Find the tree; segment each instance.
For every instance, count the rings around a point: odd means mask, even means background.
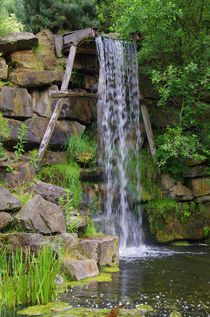
[[[210,108],[207,102],[209,95],[209,88],[208,80],[210,71],[208,66],[209,52],[209,30],[210,20],[209,16],[210,8],[209,0],[117,0],[113,2],[106,0],[106,5],[99,4],[100,16],[103,20],[105,16],[111,17],[111,29],[120,33],[123,38],[128,39],[132,33],[138,33],[142,39],[138,55],[142,72],[150,76],[155,89],[159,95],[159,99],[157,103],[157,107],[165,107],[169,108],[176,113],[176,121],[172,123],[169,130],[162,131],[161,135],[158,138],[159,147],[157,152],[159,161],[162,165],[167,165],[170,147],[169,145],[174,144],[174,134],[176,131],[176,150],[172,156],[174,158],[182,160],[188,157],[192,152],[195,157],[207,157],[210,149],[210,128],[205,119],[210,119]],[[167,151],[163,150],[167,144],[168,146]],[[182,150],[185,143],[186,151]],[[108,7],[107,2],[111,2]],[[179,142],[182,138],[184,142]]]

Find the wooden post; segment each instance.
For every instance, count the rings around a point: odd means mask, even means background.
[[[38,160],[42,160],[45,151],[48,145],[53,132],[56,124],[56,122],[60,114],[62,108],[63,100],[59,99],[57,102],[54,110],[47,128],[41,143],[39,150],[38,156]],[[75,44],[71,46],[67,62],[67,66],[65,71],[61,88],[61,92],[69,90],[68,89],[69,82],[71,75],[73,66],[77,48],[77,44]]]
[[[151,124],[147,107],[143,102],[143,98],[140,98],[141,105],[140,106],[143,119],[144,124],[147,137],[151,154],[154,156],[156,152],[156,148],[154,136],[152,129]]]

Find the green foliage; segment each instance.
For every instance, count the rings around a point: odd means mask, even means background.
[[[60,268],[60,262],[57,258],[56,254],[48,247],[46,246],[38,251],[36,255],[32,254],[29,249],[16,250],[8,253],[5,249],[1,249],[0,256],[0,309],[5,308],[13,308],[20,305],[33,304],[47,304],[50,300],[55,299],[56,293],[56,284],[55,280]]]
[[[96,227],[94,223],[92,222],[90,217],[87,217],[87,227],[85,229],[84,237],[89,237],[100,236],[101,234],[102,233],[98,232]]]
[[[18,143],[13,147],[15,150],[15,159],[18,160],[23,155],[25,151],[24,146],[27,142],[27,127],[26,123],[22,123],[20,127],[19,129],[18,127],[17,133]]]
[[[4,117],[3,117],[1,113],[0,114],[0,158],[3,158],[5,155],[5,153],[2,142],[1,143],[2,139],[3,139],[8,137],[10,132],[8,125],[8,123]]]
[[[6,15],[2,15],[1,11],[0,13],[0,36],[3,36],[13,32],[19,32],[23,30],[23,26],[21,22],[17,21],[17,19],[14,14]]]
[[[39,150],[35,149],[29,152],[30,159],[30,162],[33,167],[37,169],[38,167],[38,151]]]
[[[22,6],[24,14],[20,16],[22,22],[26,25],[28,29],[34,32],[38,32],[42,29],[47,28],[55,32],[61,32],[64,30],[69,31],[83,28],[88,27],[95,26],[97,23],[95,8],[95,0],[47,0],[43,1],[37,0],[16,0],[17,4]]]
[[[187,1],[177,0],[167,1],[169,0],[118,0],[114,1],[106,0],[98,6],[100,18],[104,21],[107,17],[112,25],[111,29],[120,33],[123,38],[130,39],[132,35],[137,34],[140,39],[138,55],[141,67],[141,72],[148,76],[152,79],[153,87],[160,96],[156,106],[175,110],[177,114],[177,119],[169,125],[166,131],[159,131],[161,134],[158,140],[158,159],[160,165],[170,169],[169,155],[172,160],[186,159],[191,155],[195,157],[208,157],[210,148],[210,127],[208,123],[210,116],[210,108],[208,104],[210,87],[209,84],[209,21],[210,2],[207,0],[196,1],[192,0]]]
[[[64,212],[67,224],[67,232],[72,233],[76,233],[78,230],[77,224],[71,223],[70,219],[72,214],[74,211],[74,207],[73,200],[72,196],[73,196],[70,190],[68,188],[66,191],[66,195],[62,196],[59,197],[59,205],[63,211]]]
[[[152,156],[146,151],[142,150],[139,156],[135,157],[131,151],[129,158],[128,165],[127,169],[129,177],[129,181],[128,188],[130,195],[137,201],[141,200],[143,202],[150,201],[150,200],[159,198],[162,196],[160,188],[158,184],[158,172],[156,164],[154,162]],[[137,187],[138,176],[140,177],[140,181],[141,187],[140,193],[136,192]]]
[[[206,237],[206,238],[210,236],[210,226],[205,226],[203,229],[204,236]]]
[[[96,163],[97,153],[97,144],[86,135],[80,135],[74,134],[76,135],[72,135],[68,141],[67,147],[68,161],[70,161],[70,163],[73,159],[75,161],[79,164],[86,167],[87,166],[93,165]]]
[[[46,166],[41,168],[38,174],[38,178],[43,181],[45,181],[66,188],[71,192],[72,192],[72,203],[73,207],[77,208],[79,206],[81,199],[81,193],[82,195],[80,180],[79,181],[80,173],[80,169],[78,165],[74,162],[70,162],[69,164],[55,164],[50,166]]]

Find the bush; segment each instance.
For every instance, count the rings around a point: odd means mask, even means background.
[[[8,15],[1,15],[1,12],[0,14],[0,36],[3,36],[13,32],[19,32],[23,30],[23,26],[21,22],[17,21],[17,20],[14,14]]]
[[[87,166],[93,165],[96,163],[97,149],[97,144],[88,137],[89,136],[83,135],[72,135],[68,141],[67,150],[67,152],[68,156],[67,156],[69,163],[73,160],[75,161],[82,166],[86,167]]]
[[[72,162],[68,164],[57,164],[49,166],[42,167],[38,174],[38,178],[43,181],[44,181],[66,188],[71,192],[72,192],[72,203],[73,207],[77,208],[79,206],[81,199],[81,195],[82,193],[80,181],[79,179],[80,175],[80,169],[78,165],[74,162]]]

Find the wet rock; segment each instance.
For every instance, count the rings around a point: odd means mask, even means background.
[[[42,196],[42,198],[53,203],[58,203],[60,197],[65,197],[66,195],[66,189],[62,188],[63,187],[57,186],[52,184],[39,181],[34,185],[32,189],[34,193],[38,194],[38,195]]]
[[[46,151],[46,152],[42,161],[41,164],[46,165],[56,164],[60,164],[67,163],[67,153],[62,151],[57,152],[53,151]]]
[[[176,181],[168,174],[162,174],[161,177],[161,185],[163,186],[164,190],[169,191],[174,185],[175,187]]]
[[[8,76],[8,65],[6,63],[5,59],[1,57],[0,58],[0,79],[3,80],[7,80]]]
[[[82,134],[86,127],[75,121],[58,120],[50,140],[50,145],[56,147],[61,147],[65,146],[68,139],[72,134]],[[29,146],[39,145],[41,142],[48,125],[50,119],[38,117],[34,117],[25,121],[28,128],[26,137]],[[18,141],[17,136],[17,132],[21,125],[21,122],[13,119],[8,119],[8,123],[11,131],[9,138],[7,138],[7,142],[10,146]]]
[[[40,195],[36,195],[30,200],[26,204],[19,213],[15,217],[18,225],[22,228],[27,230],[31,230],[32,232],[37,231],[41,233],[46,234],[62,233],[66,231],[66,222],[63,214],[60,208],[56,205],[43,199]]]
[[[3,114],[8,117],[28,118],[32,117],[33,112],[32,105],[31,97],[27,90],[23,88],[7,87],[3,87],[1,88],[0,89],[0,109]]]
[[[196,166],[189,168],[189,169],[184,175],[185,178],[192,178],[199,177],[208,176],[209,174],[208,166],[202,165],[198,166]]]
[[[21,87],[33,87],[44,86],[49,85],[53,83],[58,83],[62,82],[63,78],[63,71],[62,71],[39,70],[19,69],[16,70],[12,70],[14,71],[9,74],[9,80],[14,84]]]
[[[0,212],[0,231],[4,230],[7,227],[12,223],[13,219],[13,217],[8,213],[4,212]]]
[[[78,251],[77,250],[79,241],[78,236],[76,233],[71,234],[66,232],[67,233],[62,233],[62,234],[50,237],[50,241],[57,245],[63,249],[64,249],[67,254],[71,254],[75,256],[76,256]]]
[[[38,39],[34,34],[27,32],[17,32],[15,33],[10,33],[9,35],[3,36],[0,37],[0,52],[4,53],[2,54],[4,55],[8,55],[15,51],[24,50],[29,50],[38,45]]]
[[[21,204],[19,200],[14,196],[10,193],[10,191],[5,188],[1,186],[0,187],[0,212],[2,211],[13,212],[21,208]]]
[[[79,280],[90,277],[93,277],[99,274],[99,271],[95,260],[88,260],[90,259],[82,260],[78,260],[70,259],[66,258],[64,261],[64,272],[69,275],[73,277],[77,280]]]
[[[42,60],[31,50],[24,50],[22,51],[17,51],[11,54],[11,65],[15,68],[23,69],[36,70],[44,70],[42,63]]]
[[[117,237],[109,236],[99,236],[101,237],[97,237],[88,239],[83,239],[79,241],[79,250],[81,250],[81,253],[85,255],[88,259],[93,259],[98,263],[99,267],[106,266],[112,266],[118,264],[119,260],[118,243],[118,239]]]

